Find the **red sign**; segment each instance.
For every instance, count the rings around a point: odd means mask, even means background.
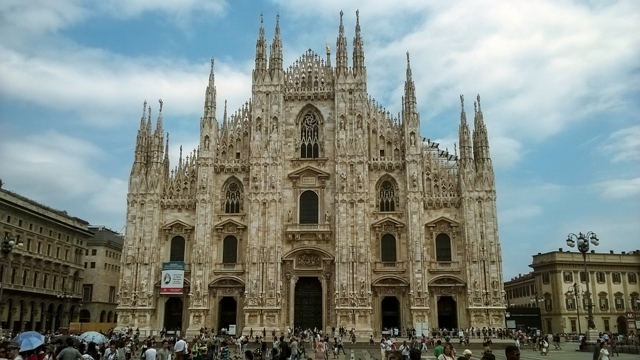
[[[635,315],[634,312],[626,312],[626,319],[629,320],[633,320],[635,319]]]

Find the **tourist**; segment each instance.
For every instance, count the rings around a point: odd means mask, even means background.
[[[10,360],[23,360],[22,356],[19,353],[20,346],[17,342],[11,341],[7,346],[7,358]]]
[[[60,352],[55,359],[60,360],[83,360],[82,355],[78,350],[73,347],[74,346],[74,342],[73,338],[67,338],[66,341],[67,347]]]
[[[444,351],[444,347],[442,345],[442,344],[441,340],[437,340],[436,345],[436,346],[434,349],[434,354],[436,358],[437,360]]]
[[[158,360],[170,360],[171,354],[170,350],[169,349],[169,344],[167,340],[163,340],[161,344],[161,349],[156,351],[157,359]]]
[[[314,349],[315,358],[313,359],[318,360],[325,360],[325,348],[323,342],[324,341],[319,340],[321,341],[317,341],[315,351]]]
[[[508,345],[505,349],[505,355],[507,360],[519,360],[520,358],[520,350],[514,345]]]
[[[453,348],[451,344],[446,344],[444,347],[443,353],[442,354],[438,356],[437,360],[454,360],[454,355]]]
[[[598,359],[599,360],[610,360],[610,355],[611,355],[609,351],[608,345],[606,341],[602,341]]]

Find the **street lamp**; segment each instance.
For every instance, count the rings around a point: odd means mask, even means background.
[[[70,292],[69,294],[66,289],[63,289],[63,293],[61,294],[57,294],[56,297],[62,300],[65,305],[63,309],[63,316],[66,314],[69,318],[69,323],[70,321],[70,313],[67,313],[66,308],[67,308],[66,303],[73,298],[73,296]],[[68,323],[67,326],[69,325]]]
[[[23,242],[19,237],[17,238],[12,234],[7,232],[2,236],[0,244],[0,251],[2,254],[2,275],[0,278],[0,308],[3,309],[4,308],[3,295],[5,271],[5,263],[8,256],[13,251],[15,247],[21,248],[23,246]]]
[[[599,240],[597,236],[594,232],[590,231],[585,234],[581,232],[577,235],[570,233],[567,238],[566,242],[568,246],[572,248],[575,247],[577,240],[578,249],[582,254],[585,271],[586,283],[586,294],[588,302],[588,329],[595,329],[595,325],[593,321],[591,293],[589,289],[589,275],[587,271],[586,255],[589,251],[590,246],[589,241],[595,246],[599,246]]]
[[[581,287],[581,286],[576,283],[573,284],[573,285],[569,287],[568,294],[571,295],[575,296],[575,301],[577,314],[578,330],[578,334],[581,334],[580,316],[579,313],[579,296],[582,292],[583,291]]]
[[[628,299],[630,306],[633,311],[634,317],[634,326],[636,337],[635,346],[636,344],[636,352],[637,354],[638,341],[638,337],[637,339],[638,334],[637,319],[636,309],[640,307],[640,298],[637,297],[637,294],[636,297],[632,297]]]

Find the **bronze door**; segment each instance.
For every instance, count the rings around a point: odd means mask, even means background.
[[[323,311],[322,306],[322,286],[318,278],[314,277],[300,277],[296,284],[295,291],[294,318],[294,326],[297,327],[314,329],[315,328],[322,329],[322,315]]]

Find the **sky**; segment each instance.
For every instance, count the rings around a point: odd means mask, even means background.
[[[565,248],[567,234],[594,231],[601,239],[597,252],[640,250],[640,4],[636,1],[569,1],[565,0],[513,1],[489,0],[445,1],[330,0],[318,1],[267,0],[107,0],[103,1],[47,0],[5,0],[0,3],[0,176],[6,189],[93,223],[124,231],[127,185],[143,103],[146,99],[157,116],[159,98],[163,100],[164,129],[170,133],[172,167],[177,163],[179,144],[187,151],[197,146],[199,119],[202,115],[211,57],[214,56],[219,120],[227,98],[230,112],[240,107],[251,96],[251,77],[261,12],[269,44],[274,35],[276,13],[280,16],[285,68],[309,49],[323,55],[326,43],[335,49],[340,13],[343,9],[350,58],[357,13],[359,9],[370,95],[396,115],[401,109],[407,50],[410,54],[423,135],[451,151],[458,138],[460,93],[473,100],[480,93],[496,177],[499,230],[505,280],[530,271],[531,255]],[[467,101],[467,114],[472,113],[471,101]]]

